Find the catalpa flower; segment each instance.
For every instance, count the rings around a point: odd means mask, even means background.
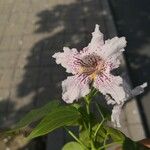
[[[62,86],[63,92],[62,96],[64,101],[68,103],[71,103],[76,100],[87,95],[90,91],[90,86],[89,86],[92,82],[92,85],[102,93],[105,95],[110,94],[115,101],[119,104],[123,99],[125,97],[125,93],[122,85],[123,81],[121,77],[119,76],[115,76],[111,74],[111,70],[115,69],[115,68],[119,67],[120,62],[118,58],[120,54],[124,51],[124,47],[126,46],[126,41],[124,37],[119,38],[117,37],[112,38],[114,39],[104,41],[103,39],[103,35],[100,31],[99,29],[99,25],[96,25],[95,30],[92,34],[92,39],[88,46],[86,47],[82,50],[78,52],[75,48],[71,49],[67,47],[63,48],[64,52],[59,52],[54,54],[53,57],[56,58],[56,63],[61,65],[66,68],[66,72],[74,74],[72,75],[74,76],[69,76],[67,79],[62,82]]]
[[[95,28],[94,32],[92,33],[92,37],[91,41],[88,45],[87,47],[83,48],[84,49],[80,51],[76,51],[78,50],[74,48],[71,49],[67,47],[64,47],[62,52],[55,53],[53,56],[56,60],[56,64],[61,64],[65,69],[66,67],[66,72],[74,74],[72,75],[74,76],[69,76],[67,79],[62,82],[62,90],[63,88],[62,96],[63,100],[67,103],[72,103],[80,98],[85,96],[90,92],[91,86],[91,85],[98,90],[104,95],[109,95],[111,98],[111,102],[109,99],[109,104],[118,105],[120,105],[119,106],[123,104],[127,97],[123,84],[123,79],[119,76],[115,76],[110,72],[114,69],[119,67],[120,63],[119,57],[122,53],[123,52],[126,45],[126,42],[125,37],[120,37],[122,38],[115,37],[111,39],[104,41],[103,36],[99,29],[99,25],[96,25]]]
[[[120,120],[120,115],[122,111],[122,108],[124,103],[118,104],[116,104],[115,100],[114,100],[108,95],[106,95],[106,98],[107,104],[110,104],[114,105],[113,110],[112,108],[111,120],[114,124],[116,127],[121,127]],[[144,88],[147,87],[147,83],[141,84],[143,85],[138,86],[131,90],[128,84],[127,83],[123,83],[126,84],[123,86],[127,88],[125,88],[126,90],[126,98],[123,100],[126,101],[144,92]]]

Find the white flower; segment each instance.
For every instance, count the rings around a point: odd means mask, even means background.
[[[115,100],[114,100],[110,97],[112,96],[106,95],[106,98],[105,96],[107,103],[107,104],[111,104],[114,105],[112,111],[111,120],[114,124],[116,127],[121,127],[120,120],[120,115],[122,111],[122,107],[124,103],[117,105],[119,104],[116,104]],[[144,88],[147,87],[147,83],[141,84],[143,85],[138,86],[133,89],[130,89],[128,85],[125,83],[124,86],[126,86],[126,99],[123,100],[126,101],[144,92]]]
[[[119,76],[115,76],[111,74],[112,70],[119,67],[120,62],[119,57],[122,53],[123,52],[126,45],[126,42],[125,37],[120,37],[122,38],[115,37],[111,39],[104,41],[103,36],[99,29],[99,25],[96,25],[95,28],[94,32],[92,33],[92,37],[91,41],[88,46],[84,48],[79,53],[75,48],[71,49],[65,46],[63,49],[65,51],[56,53],[52,56],[56,59],[56,64],[61,64],[65,69],[66,67],[66,72],[74,74],[72,75],[74,76],[69,76],[67,79],[62,82],[62,90],[63,88],[62,96],[63,100],[67,103],[71,103],[76,100],[87,95],[90,91],[90,86],[92,83],[92,86],[99,90],[103,95],[109,95],[111,98],[111,102],[109,101],[110,104],[117,105],[123,104],[126,99],[128,99],[128,96],[127,96],[125,87],[123,86],[124,82],[122,78]],[[135,95],[133,91],[131,92],[134,96]]]
[[[122,109],[122,104],[118,105],[114,105],[114,106],[112,110],[111,120],[114,124],[116,127],[121,127],[120,120],[120,116]]]
[[[54,58],[56,58],[56,63],[61,65],[66,68],[66,72],[71,73],[74,75],[67,78],[67,79],[62,82],[63,94],[63,100],[68,103],[71,103],[76,100],[87,95],[90,91],[89,83],[93,83],[94,87],[100,91],[105,95],[110,94],[113,98],[119,104],[121,100],[123,100],[125,96],[125,94],[124,90],[122,86],[123,82],[121,77],[119,76],[115,76],[110,73],[111,70],[118,67],[120,63],[118,57],[122,52],[123,51],[125,46],[126,46],[126,41],[124,37],[120,38],[116,37],[110,40],[108,40],[104,42],[103,38],[103,34],[99,31],[99,25],[96,25],[95,30],[92,34],[92,39],[88,46],[83,49],[82,51],[78,52],[75,48],[71,49],[70,50],[67,46],[63,48],[64,52],[60,52],[53,55]]]

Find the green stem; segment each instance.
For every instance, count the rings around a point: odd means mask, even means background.
[[[97,106],[98,111],[100,114],[102,118],[103,121],[105,118],[99,107],[98,103],[96,102],[95,101],[96,108]]]
[[[91,139],[91,150],[97,150],[94,145],[93,141]]]
[[[90,93],[85,97],[89,99],[90,99],[96,95],[99,91],[97,89],[93,88],[92,88]]]
[[[86,102],[86,106],[87,114],[90,115],[90,103],[88,102]],[[87,99],[87,101],[88,101],[88,100]]]
[[[106,144],[107,138],[109,134],[107,132],[103,143],[104,148],[106,148]]]
[[[88,130],[88,128],[87,124],[83,121],[83,125],[86,130]]]
[[[81,146],[87,149],[87,147],[81,142],[83,141],[81,141],[75,136],[73,132],[68,129],[69,128],[64,127],[67,132],[78,142]]]
[[[86,109],[88,116],[89,120],[88,118],[88,127],[90,138],[91,136],[91,129],[90,116],[90,103],[91,99],[90,101],[89,97],[85,97]]]
[[[95,142],[96,138],[98,132],[102,125],[104,121],[103,119],[100,124],[98,126],[94,134],[94,140]]]
[[[94,134],[94,140],[95,140],[98,132],[105,120],[105,119],[100,109],[99,108],[98,104],[96,103],[95,103],[99,113],[100,113],[100,114],[102,118],[102,120],[98,126]]]
[[[88,128],[90,140],[91,150],[96,150],[92,139],[91,138],[91,129],[92,131],[91,126],[91,121],[90,114],[91,116],[90,111],[90,104],[91,100],[92,96],[91,98],[93,92],[94,92],[92,89],[90,96],[85,97],[86,109],[88,116],[89,120],[88,118]]]
[[[94,97],[97,93],[98,91],[94,88],[93,88],[88,96],[85,97],[86,109],[89,119],[88,120],[88,126],[89,136],[91,140],[91,146],[92,150],[96,150],[96,148],[95,148],[93,140],[91,138],[91,129],[92,131],[91,125],[91,121],[90,114],[91,116],[90,111],[90,104],[93,96]]]
[[[94,96],[100,91],[95,90],[93,94],[93,96]]]

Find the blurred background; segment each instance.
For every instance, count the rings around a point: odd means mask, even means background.
[[[123,66],[124,73],[129,77],[133,86],[136,86],[145,82],[150,82],[150,0],[76,0],[0,0],[0,129],[2,130],[12,126],[30,110],[41,106],[51,100],[56,99],[61,99],[61,81],[65,79],[67,75],[62,67],[55,64],[54,60],[50,57],[56,52],[61,51],[63,46],[75,47],[79,50],[86,46],[90,40],[95,24],[99,24],[101,31],[105,34],[105,39],[114,37],[115,36],[126,36],[128,43],[122,62],[126,62]],[[123,127],[122,131],[130,137],[136,140],[139,140],[146,137],[150,137],[150,90],[148,86],[145,93],[141,95],[131,102],[129,102],[125,108],[122,118],[123,118]],[[69,138],[63,130],[60,129],[45,137],[38,138],[30,143],[26,143],[23,136],[19,135],[13,138],[9,137],[0,141],[0,150],[60,150],[62,146]]]

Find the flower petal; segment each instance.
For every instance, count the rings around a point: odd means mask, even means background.
[[[77,100],[82,97],[86,96],[90,91],[89,87],[89,83],[90,81],[88,77],[84,75],[77,75],[73,76],[70,76],[65,80],[62,82],[62,87],[63,91],[62,95],[63,99],[66,103],[73,103],[73,101]]]
[[[97,76],[97,77],[94,82],[93,86],[98,89],[101,93],[105,95],[108,94],[114,99],[114,102],[115,100],[117,104],[118,104],[122,103],[125,98],[126,94],[125,96],[125,92],[123,86],[122,87],[123,82],[122,78],[119,76],[114,76],[110,74],[104,75],[105,74],[101,75]]]
[[[128,83],[124,81],[123,83],[123,87],[126,95],[121,101],[122,102],[124,102],[131,99],[132,98],[144,92],[144,88],[148,87],[147,86],[147,83],[143,83],[143,84],[138,86],[133,89],[132,90]],[[106,94],[105,98],[107,102],[108,106],[109,104],[114,105],[116,104],[116,101],[113,99],[112,98],[110,95]]]
[[[120,121],[120,117],[122,109],[122,105],[114,105],[113,110],[112,108],[111,121],[113,122],[116,127],[121,127]]]
[[[106,61],[110,66],[110,70],[112,70],[118,68],[120,64],[120,57],[122,53],[123,52],[117,52],[117,53],[111,56],[109,56],[109,57]]]
[[[113,99],[112,98],[110,95],[106,94],[105,98],[106,100],[108,105],[112,104],[111,105],[117,104],[115,103],[117,102]]]
[[[96,51],[100,51],[101,48],[104,43],[103,36],[104,35],[100,32],[99,27],[99,25],[96,24],[94,32],[92,33],[92,37],[91,41],[88,46],[88,51],[91,52],[95,52],[96,54]]]
[[[143,84],[138,86],[133,89],[131,89],[131,88],[127,82],[124,82],[123,84],[125,92],[126,92],[126,99],[122,100],[124,101],[128,100],[144,92],[144,88],[148,87],[147,86],[147,83],[143,83]]]
[[[116,127],[121,127],[120,121],[120,117],[122,109],[122,106],[125,104],[123,103],[119,105],[114,103],[116,102],[112,99],[112,98],[107,95],[106,94],[106,98],[107,104],[111,104],[115,106],[113,108],[112,111],[111,120],[114,124]],[[124,101],[134,97],[135,96],[140,94],[144,92],[144,88],[147,87],[147,83],[145,83],[141,85],[136,87],[132,90],[129,88],[128,87],[128,92],[126,93],[128,96],[128,98],[127,96],[125,100],[124,98]]]
[[[79,66],[76,64],[74,62],[78,56],[79,53],[78,52],[75,48],[71,49],[67,47],[65,47],[63,48],[64,52],[61,52],[55,53],[52,57],[56,59],[56,63],[59,64],[61,64],[65,69],[66,67],[66,72],[75,74],[76,73],[78,72]]]
[[[143,83],[143,84],[134,88],[131,92],[131,96],[133,96],[133,97],[138,95],[144,92],[144,88],[148,87],[147,86],[147,83]]]
[[[109,57],[119,52],[119,53],[123,51],[124,51],[125,45],[126,47],[126,42],[125,37],[117,38],[119,37],[116,37],[112,38],[110,41],[110,39],[105,41],[105,43],[102,47],[101,50],[102,48],[101,54],[102,52],[102,56],[105,60],[106,59],[108,58],[109,60]]]

